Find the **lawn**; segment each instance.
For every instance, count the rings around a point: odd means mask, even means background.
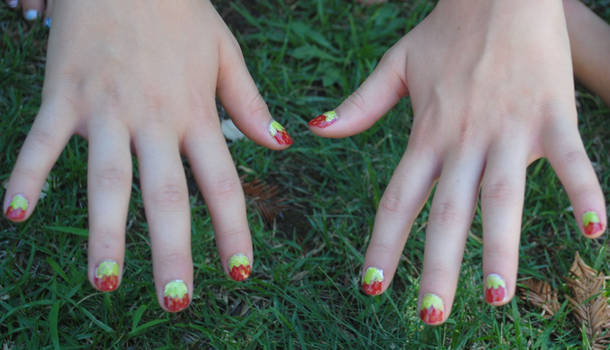
[[[177,314],[164,313],[157,303],[152,279],[151,252],[136,170],[127,225],[127,248],[122,286],[110,295],[97,292],[87,281],[87,142],[74,136],[50,174],[45,194],[32,217],[20,226],[0,219],[0,342],[4,349],[41,348],[160,348],[401,349],[487,349],[588,348],[585,327],[573,315],[564,296],[569,293],[565,280],[576,252],[592,267],[609,275],[607,238],[590,241],[580,235],[566,194],[548,162],[542,159],[529,166],[520,254],[519,281],[533,278],[546,281],[559,292],[562,307],[553,317],[543,317],[541,309],[518,297],[502,308],[489,307],[482,298],[482,234],[480,212],[476,213],[466,247],[455,303],[449,320],[440,327],[426,327],[418,318],[416,308],[429,202],[415,223],[391,287],[380,297],[367,297],[359,289],[359,275],[379,200],[406,146],[413,112],[405,99],[371,129],[359,135],[339,140],[316,138],[305,127],[308,120],[335,106],[366,78],[387,48],[414,26],[434,7],[434,1],[417,0],[364,8],[347,1],[216,1],[217,8],[240,42],[250,70],[274,116],[290,130],[296,144],[284,152],[269,151],[245,139],[231,143],[230,148],[238,170],[244,181],[260,180],[279,188],[282,194],[264,202],[249,196],[248,214],[256,258],[252,278],[244,283],[231,282],[222,271],[206,207],[186,163],[192,211],[192,248],[195,268],[193,301],[187,311]],[[47,30],[40,24],[30,25],[0,4],[0,182],[6,181],[39,105],[43,79]],[[584,88],[578,87],[579,127],[605,193],[610,193],[610,109]],[[610,18],[610,3],[602,1],[588,1],[608,22]],[[257,205],[280,211],[273,222],[265,221],[256,209]]]

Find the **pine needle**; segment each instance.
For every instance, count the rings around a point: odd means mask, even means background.
[[[547,282],[534,279],[529,279],[522,282],[525,288],[521,288],[522,292],[522,299],[528,301],[534,305],[542,308],[542,316],[546,318],[550,318],[558,312],[561,306],[558,300],[558,294]]]
[[[277,216],[281,214],[284,209],[288,208],[285,197],[280,196],[282,190],[277,185],[271,186],[256,178],[251,181],[245,181],[246,175],[241,177],[243,191],[247,198],[249,203],[253,205],[259,213],[267,225],[272,225]]]
[[[580,324],[585,324],[587,335],[591,343],[592,349],[606,349],[610,341],[610,311],[609,298],[604,296],[605,284],[606,277],[589,266],[582,260],[577,252],[572,266],[570,270],[570,277],[566,277],[566,281],[572,292],[573,297],[568,297],[569,302],[575,317]]]

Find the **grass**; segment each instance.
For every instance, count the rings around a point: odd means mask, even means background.
[[[188,310],[174,316],[164,312],[157,305],[152,278],[150,250],[140,191],[135,180],[128,220],[126,263],[122,288],[111,294],[96,293],[86,278],[87,254],[86,141],[73,137],[50,174],[48,191],[30,220],[18,226],[0,220],[0,340],[8,349],[35,348],[223,348],[340,349],[348,347],[374,349],[465,349],[587,348],[581,327],[568,314],[567,305],[551,319],[541,318],[539,310],[517,298],[503,308],[489,308],[481,298],[481,219],[477,213],[467,243],[453,313],[445,325],[433,328],[424,326],[415,314],[429,202],[415,223],[392,285],[384,295],[372,299],[359,292],[359,275],[379,199],[406,146],[412,112],[407,101],[403,101],[369,131],[340,141],[316,138],[307,131],[306,122],[318,113],[333,107],[358,86],[371,71],[385,50],[433,9],[433,1],[415,1],[362,9],[348,1],[262,1],[252,2],[221,2],[216,5],[242,45],[247,63],[274,115],[290,130],[297,143],[285,152],[272,152],[247,141],[234,142],[230,148],[239,171],[281,186],[291,207],[269,228],[251,207],[248,212],[256,259],[253,278],[243,284],[230,281],[222,272],[206,207],[191,176],[189,180],[192,209],[192,246],[195,268],[193,301]],[[529,167],[520,256],[519,277],[544,279],[560,291],[566,288],[562,281],[577,250],[587,263],[608,273],[607,239],[592,241],[582,238],[572,215],[569,200],[549,164],[542,159]],[[0,181],[6,181],[39,105],[44,68],[46,30],[40,25],[28,25],[4,6],[0,6],[0,117]],[[579,87],[580,129],[605,193],[610,193],[610,112],[600,99]],[[607,1],[588,1],[609,21]]]

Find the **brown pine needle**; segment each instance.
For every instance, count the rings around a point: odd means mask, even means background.
[[[559,311],[561,306],[558,300],[557,292],[546,282],[534,279],[529,279],[522,282],[525,288],[522,288],[522,299],[523,299],[543,309],[542,316],[546,318],[549,318]]]
[[[242,182],[242,188],[248,200],[257,210],[267,225],[272,225],[277,216],[281,214],[282,211],[288,207],[285,203],[287,198],[280,196],[282,190],[276,185],[270,186],[257,178],[255,178],[251,181],[245,181],[245,175],[240,178]]]
[[[610,302],[609,298],[604,296],[605,284],[606,277],[589,266],[583,261],[577,252],[572,266],[570,270],[570,277],[566,277],[567,284],[572,291],[573,297],[568,297],[569,303],[573,310],[575,317],[580,324],[585,324],[587,335],[591,343],[592,349],[606,349],[610,341]]]

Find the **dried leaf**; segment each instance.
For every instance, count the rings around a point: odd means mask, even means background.
[[[536,306],[541,307],[543,310],[542,316],[546,318],[552,317],[556,313],[558,312],[561,306],[558,300],[557,292],[546,282],[534,279],[530,279],[523,281],[524,288],[522,288],[522,299],[528,301]]]
[[[242,176],[241,179],[244,192],[249,201],[257,210],[267,225],[272,225],[277,216],[285,209],[288,207],[285,203],[287,198],[280,196],[282,191],[277,185],[271,186],[256,178],[251,181],[245,181],[246,176]]]
[[[585,324],[587,334],[593,349],[605,349],[610,343],[610,302],[609,298],[604,296],[605,284],[606,277],[589,266],[582,260],[577,252],[573,264],[570,270],[570,277],[566,277],[567,284],[572,291],[573,297],[567,297],[579,324]]]

